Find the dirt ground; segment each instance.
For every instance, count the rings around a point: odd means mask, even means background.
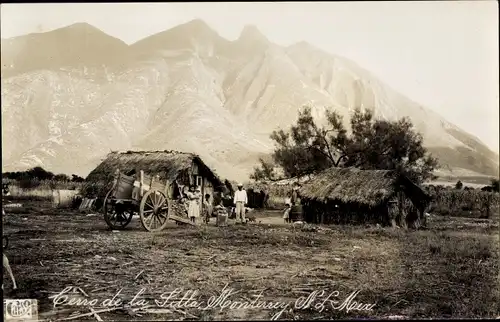
[[[40,319],[111,320],[207,320],[264,319],[447,318],[483,318],[499,316],[498,263],[498,221],[447,217],[433,217],[430,222],[431,230],[405,231],[391,228],[335,226],[296,226],[283,224],[280,212],[255,212],[257,223],[216,227],[213,221],[207,226],[193,227],[172,224],[160,233],[150,233],[143,230],[137,217],[124,231],[115,232],[108,230],[102,216],[52,208],[45,204],[25,202],[21,208],[8,208],[3,219],[3,233],[9,237],[9,246],[4,252],[8,255],[19,289],[13,291],[10,279],[3,274],[4,298],[38,298]],[[67,287],[80,293],[55,296]],[[71,298],[75,301],[70,305],[64,302]]]

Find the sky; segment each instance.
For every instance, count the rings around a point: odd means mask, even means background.
[[[202,19],[222,36],[230,40],[236,39],[245,25],[254,25],[271,41],[280,45],[289,45],[301,41],[306,41],[328,52],[348,58],[371,72],[388,85],[413,100],[435,111],[463,129],[479,138],[493,150],[499,152],[499,119],[498,2],[492,1],[331,2],[169,3],[147,3],[1,4],[1,38],[8,38],[29,33],[47,31],[79,22],[86,22],[130,44],[143,38],[197,18]]]

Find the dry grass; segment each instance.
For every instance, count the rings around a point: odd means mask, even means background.
[[[21,189],[28,190],[32,189],[37,190],[77,190],[82,187],[83,183],[79,182],[71,182],[51,180],[26,179],[19,180],[3,179],[2,180],[3,183],[8,183],[10,189]]]
[[[10,192],[10,196],[2,196],[3,199],[11,201],[49,201],[53,200],[53,193],[51,189],[45,187],[25,189],[14,186],[9,187]]]
[[[79,188],[83,185],[80,183],[55,182],[49,181],[42,181],[40,182],[36,182],[35,187],[29,188],[21,188],[17,182],[12,182],[9,186],[10,195],[6,196],[2,196],[5,204],[13,203],[34,202],[36,201],[41,202],[59,202],[59,197],[56,190],[66,190],[64,191],[60,191],[61,195],[60,206],[66,206],[72,202],[74,193],[79,193]]]
[[[302,229],[289,226],[260,224],[219,228],[213,226],[193,228],[184,226],[168,226],[165,231],[156,234],[144,232],[135,218],[129,229],[116,233],[107,230],[102,218],[52,210],[33,203],[39,212],[36,217],[30,208],[16,214],[8,214],[4,220],[4,231],[10,238],[10,247],[7,251],[20,288],[18,292],[6,296],[25,298],[34,297],[40,300],[40,312],[52,311],[52,304],[48,296],[70,285],[80,286],[90,297],[102,299],[113,296],[120,288],[124,288],[121,297],[128,301],[143,287],[147,291],[140,296],[151,301],[158,298],[162,292],[178,288],[198,290],[197,298],[206,300],[210,296],[218,294],[226,283],[240,293],[232,296],[233,300],[251,298],[254,291],[263,290],[264,299],[270,301],[293,301],[316,290],[339,291],[342,298],[359,289],[357,300],[366,303],[376,303],[373,312],[365,313],[334,310],[298,309],[284,311],[280,319],[382,318],[391,315],[402,315],[412,318],[481,318],[493,317],[499,314],[497,304],[500,298],[496,280],[498,272],[498,236],[493,234],[499,224],[490,220],[455,218],[451,220],[440,217],[431,220],[432,230],[414,232],[370,227],[335,226],[329,227],[307,226]],[[169,319],[269,319],[277,310],[201,310],[184,308],[170,314],[138,316],[124,310],[100,314],[103,319],[145,320],[154,318]],[[10,281],[5,277],[3,286],[10,292]],[[257,213],[259,219],[266,213]],[[82,314],[89,311],[81,308]]]

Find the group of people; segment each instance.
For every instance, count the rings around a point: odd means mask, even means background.
[[[196,220],[201,217],[200,209],[201,197],[201,189],[195,185],[190,185],[187,192],[186,190],[183,194],[183,201],[187,207],[188,214],[188,218],[190,219],[192,223],[196,223]],[[202,203],[206,203],[210,196],[208,193]],[[205,216],[206,218],[206,213]]]
[[[202,201],[201,194],[201,189],[195,185],[190,185],[188,190],[183,192],[182,196],[182,200],[187,208],[188,218],[196,225],[198,218],[203,218],[204,222],[208,224],[213,213],[212,204],[210,200],[211,195],[206,193]],[[200,203],[203,203],[203,213],[200,212]]]
[[[183,197],[187,205],[188,216],[195,225],[198,218],[203,217],[206,224],[208,224],[213,214],[215,214],[217,218],[217,226],[223,226],[227,225],[228,210],[224,207],[222,197],[217,205],[213,208],[210,198],[210,194],[205,194],[203,201],[203,214],[200,213],[201,192],[200,188],[192,184],[187,191],[183,193]],[[238,190],[235,192],[233,201],[234,203],[236,214],[236,221],[241,221],[242,223],[246,223],[245,212],[245,207],[248,202],[248,198],[242,184],[238,184]]]
[[[214,211],[217,218],[217,226],[223,226],[227,225],[228,211],[224,206],[221,198],[219,204],[213,209],[210,199],[210,195],[206,193],[204,201],[204,212],[205,222],[208,223]],[[235,211],[236,221],[246,224],[246,219],[245,215],[246,211],[246,206],[248,202],[248,197],[246,192],[243,188],[243,184],[240,183],[234,194],[233,201]],[[196,218],[200,217],[200,212],[199,202],[201,195],[200,189],[193,186],[191,186],[189,192],[185,194],[189,201],[188,215],[192,222],[196,223]],[[299,193],[298,195],[299,185],[294,186],[290,197],[287,201],[283,216],[284,222],[287,223],[291,223],[292,221],[290,214],[292,207],[300,203]]]
[[[227,225],[228,212],[223,203],[223,199],[221,198],[215,207],[212,206],[210,194],[205,194],[203,201],[201,189],[199,186],[192,184],[193,185],[185,186],[180,190],[179,189],[181,202],[185,205],[188,215],[188,217],[193,224],[197,224],[197,220],[202,217],[207,225],[214,213],[217,218],[217,226],[223,226]],[[243,184],[240,183],[237,190],[234,195],[234,200],[233,200],[236,212],[236,219],[237,221],[241,220],[242,223],[246,223],[245,212],[245,207],[248,203],[248,197],[246,192],[243,188]],[[139,193],[139,184],[136,180],[134,184],[133,196]],[[127,176],[134,177],[136,176],[136,170],[133,169],[125,173]],[[4,183],[3,187],[4,193],[6,189],[6,186]],[[203,207],[199,207],[201,203],[203,203]],[[199,210],[203,208],[203,213]]]
[[[191,184],[189,187],[185,186],[181,194],[181,198],[187,209],[188,217],[193,224],[197,224],[198,218],[203,217],[205,223],[208,224],[213,214],[217,217],[217,226],[223,226],[227,225],[227,219],[229,215],[227,210],[223,203],[223,199],[220,198],[217,205],[213,208],[211,201],[211,195],[206,193],[202,200],[202,193],[200,187]],[[247,192],[243,188],[243,184],[239,183],[237,189],[234,193],[233,200],[236,222],[240,222],[246,225],[246,206],[248,203],[248,199]],[[290,217],[291,208],[301,202],[298,194],[299,186],[298,184],[293,187],[290,198],[286,199],[283,217],[285,223],[289,223],[293,221]],[[135,175],[135,171],[134,170],[126,174],[130,176]],[[200,203],[203,203],[203,207],[200,207]],[[199,210],[203,208],[203,213]]]

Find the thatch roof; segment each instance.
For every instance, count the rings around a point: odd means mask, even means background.
[[[132,170],[143,170],[147,175],[154,176],[159,175],[161,180],[167,180],[172,181],[176,179],[179,174],[190,169],[193,162],[196,162],[202,171],[207,174],[209,179],[213,181],[218,186],[224,185],[217,175],[202,161],[200,157],[194,154],[175,151],[130,151],[126,152],[113,152],[109,153],[103,162],[96,167],[86,178],[86,184],[104,183],[105,184],[111,182],[116,169],[120,169],[120,171],[125,173]]]
[[[299,193],[302,198],[323,202],[330,201],[336,201],[344,203],[355,203],[372,207],[379,205],[385,202],[395,194],[399,184],[406,184],[411,182],[399,175],[395,171],[381,170],[362,170],[355,168],[330,168],[315,175],[314,179],[307,182],[300,188]]]
[[[245,187],[261,190],[259,189],[265,189],[273,186],[280,187],[287,187],[291,188],[296,185],[302,185],[307,182],[313,179],[315,175],[309,175],[307,176],[290,178],[273,181],[260,181],[256,182],[256,181],[245,183]]]

